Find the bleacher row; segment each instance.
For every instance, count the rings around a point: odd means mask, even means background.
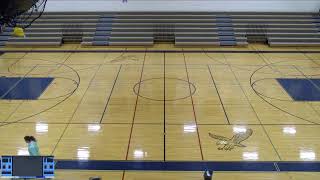
[[[11,35],[12,29],[13,28],[5,28],[1,34],[0,32],[0,48],[5,46]]]
[[[171,42],[178,46],[244,46],[252,42],[261,42],[269,44],[271,46],[320,46],[320,18],[318,14],[314,13],[243,13],[193,12],[187,13],[175,12],[139,12],[97,13],[80,12],[76,13],[64,12],[53,12],[46,13],[31,26],[26,30],[26,38],[10,37],[10,33],[13,29],[8,28],[4,33],[0,34],[0,45],[15,46],[59,46],[64,43],[73,42],[78,42],[85,46],[128,46],[132,45],[143,46],[151,46],[155,43],[160,42]]]

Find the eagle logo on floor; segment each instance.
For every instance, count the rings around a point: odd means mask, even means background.
[[[222,136],[210,133],[209,134],[210,137],[217,140],[216,145],[218,146],[218,150],[229,150],[229,151],[233,149],[237,146],[238,147],[247,147],[241,143],[246,140],[253,134],[253,130],[251,129],[246,129],[246,131],[235,133],[232,138],[229,138]]]
[[[131,55],[122,55],[110,61],[112,63],[120,62],[125,61],[135,61],[135,62],[139,61],[139,58],[137,56]]]

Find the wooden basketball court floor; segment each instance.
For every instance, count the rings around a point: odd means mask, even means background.
[[[6,53],[0,56],[0,79],[20,78],[1,95],[0,106],[0,155],[23,155],[28,153],[23,139],[24,135],[34,135],[38,140],[42,155],[54,155],[56,159],[80,160],[151,161],[193,161],[280,162],[284,161],[305,162],[319,161],[320,155],[320,82],[320,54],[312,53],[211,53],[204,50],[200,53],[177,52],[173,53],[154,52],[82,53]],[[87,179],[91,176],[97,175],[107,179],[202,179],[202,172],[115,171],[57,170],[57,179]],[[214,179],[320,179],[319,172],[217,172]],[[51,77],[53,81],[44,87],[41,83],[20,83],[25,79],[39,79]],[[32,100],[27,98],[35,93],[39,96]]]

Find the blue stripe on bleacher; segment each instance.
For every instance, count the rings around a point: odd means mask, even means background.
[[[111,25],[108,27],[96,27],[96,31],[111,31],[112,29]]]
[[[113,22],[113,19],[115,18],[100,18],[99,21],[102,22],[106,23],[109,22]]]
[[[110,37],[111,36],[95,36],[93,39],[93,41],[108,41]]]
[[[217,25],[217,27],[232,27],[232,24],[228,23],[216,23]]]
[[[222,26],[218,27],[220,33],[221,32],[228,32],[233,33],[233,27],[220,27]]]
[[[112,19],[116,17],[113,15],[102,15],[101,18],[107,18],[105,19],[111,18]]]
[[[220,23],[230,23],[233,21],[231,19],[225,18],[217,18],[217,21]]]
[[[112,23],[100,23],[100,22],[95,26],[98,27],[111,27]]]
[[[315,19],[314,17],[314,22],[319,23],[320,23],[320,17],[316,17]]]
[[[318,29],[319,33],[320,31],[320,16],[314,16],[313,19],[313,24],[315,24],[315,25]]]
[[[114,16],[104,15],[100,17],[99,21],[96,26],[96,30],[95,34],[93,38],[92,45],[97,46],[105,46],[109,45],[109,41],[112,29],[112,25],[114,18]]]
[[[222,41],[235,41],[236,40],[234,36],[219,36],[219,39]]]
[[[56,169],[62,169],[66,170],[70,169],[77,170],[121,170],[156,171],[202,171],[206,170],[219,171],[244,171],[263,172],[282,171],[301,171],[320,172],[320,162],[251,162],[253,161],[247,162],[243,161],[233,162],[224,162],[190,161],[125,161],[117,161],[83,160],[58,160],[56,164]],[[279,166],[279,169],[275,168]]]
[[[218,29],[218,35],[221,47],[222,46],[233,46],[237,44],[232,23],[232,19],[227,15],[218,15],[216,18],[216,22]]]
[[[95,36],[107,36],[105,35],[110,36],[111,35],[111,31],[96,31],[95,34]]]
[[[107,41],[93,41],[92,44],[94,46],[108,46],[109,44],[109,42]]]
[[[217,35],[222,36],[234,36],[234,32],[232,31],[222,31],[217,33],[219,34]]]
[[[221,41],[220,44],[222,46],[235,46],[236,45],[236,41]]]

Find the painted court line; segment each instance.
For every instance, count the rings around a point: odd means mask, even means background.
[[[202,161],[203,159],[204,161],[204,158],[202,146],[200,136],[199,129],[198,125],[196,112],[195,109],[194,101],[192,93],[190,80],[189,76],[188,67],[186,62],[186,58],[184,53],[183,52],[183,57],[185,68],[187,78],[188,82],[189,90],[191,101],[193,111],[194,119],[196,125],[196,129],[198,140],[200,151]]]
[[[131,125],[130,134],[127,148],[126,157],[125,159],[127,160],[129,156],[130,147],[132,136],[134,125],[135,124],[136,112],[138,104],[140,90],[142,78],[143,78],[144,66],[145,66],[146,54],[144,55],[144,59],[141,69],[139,81],[138,94],[137,94],[135,103],[133,117]]]
[[[164,86],[163,101],[163,111],[164,113],[163,118],[164,116],[163,121],[163,141],[164,139],[163,148],[163,157],[165,162],[166,160],[166,53],[164,53],[163,56],[164,63],[163,68],[164,66],[163,71]]]
[[[110,93],[107,100],[106,104],[104,108],[104,110],[100,119],[99,124],[103,124],[102,123],[103,120],[108,106],[113,92],[117,81],[122,68],[122,65],[120,65],[120,66],[115,79]]]
[[[99,123],[85,122],[76,122],[72,123],[58,122],[46,122],[46,124],[50,124],[54,125],[56,124],[60,125],[67,124],[73,125],[74,124],[81,124],[86,125],[91,124],[97,124]],[[244,125],[253,126],[262,126],[260,125],[269,126],[284,126],[289,125],[284,123],[274,124],[267,124],[253,123],[249,123]],[[226,126],[230,124],[226,124],[208,123],[199,123],[198,125],[204,125],[213,126],[211,125],[218,126]],[[152,123],[154,122],[147,123],[135,122],[135,124],[144,125],[162,125],[165,123]],[[114,125],[130,125],[133,123],[117,123],[111,122],[113,123],[100,123],[103,124],[109,125],[107,124]],[[320,126],[320,124],[292,124],[290,125],[299,126]],[[17,124],[35,124],[38,122],[17,122]],[[186,124],[182,123],[166,123],[166,125],[180,125],[182,126]],[[234,123],[229,125],[240,126],[245,124],[238,123]]]
[[[154,53],[202,53],[205,51],[201,50],[0,50],[0,53],[149,53],[147,52]],[[320,51],[316,50],[315,51],[309,50],[281,50],[277,51],[273,50],[207,50],[204,52],[211,53],[316,53],[320,53]]]
[[[229,120],[228,116],[226,112],[225,107],[223,103],[222,99],[218,90],[216,83],[214,79],[209,65],[207,65],[210,76],[213,84],[217,93],[218,97],[220,101],[220,103],[222,106],[224,113],[225,116],[228,123],[229,126],[231,124]]]

